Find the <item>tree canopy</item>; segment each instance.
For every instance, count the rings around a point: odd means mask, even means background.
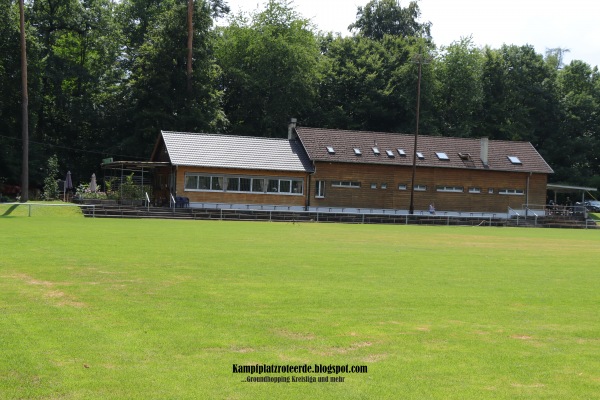
[[[321,31],[296,11],[289,0],[269,0],[263,9],[249,14],[231,15],[224,0],[28,0],[26,4],[30,122],[30,184],[42,188],[47,160],[56,153],[60,174],[72,170],[75,180],[87,180],[106,156],[118,159],[147,159],[160,129],[285,137],[289,118],[297,117],[300,124],[322,127],[413,133],[415,124],[418,59],[422,62],[420,130],[422,134],[531,141],[555,171],[551,181],[600,186],[600,75],[597,68],[579,59],[564,65],[565,48],[549,49],[544,56],[528,45],[505,45],[499,48],[476,47],[470,38],[459,38],[447,47],[437,47],[429,36],[431,23],[422,21],[417,0],[403,6],[396,0],[373,0],[357,10],[355,22],[350,21],[351,37]],[[19,17],[17,0],[0,0],[0,182],[18,184],[21,171]],[[192,58],[188,58],[188,5],[192,6]],[[229,16],[225,25],[216,27],[214,19]]]

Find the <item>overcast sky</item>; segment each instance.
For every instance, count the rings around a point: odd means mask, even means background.
[[[474,41],[478,46],[489,45],[494,48],[499,48],[502,44],[533,45],[538,53],[545,54],[546,49],[559,47],[571,50],[565,57],[566,64],[573,59],[580,59],[593,66],[600,65],[600,0],[420,0],[421,22],[432,21],[432,36],[437,46],[446,45],[461,38],[472,35]],[[295,0],[294,4],[297,11],[307,18],[311,19],[320,30],[338,32],[348,36],[347,26],[355,21],[357,7],[365,5],[369,0]],[[233,12],[264,9],[265,0],[226,0]],[[403,7],[409,4],[409,0],[399,2]]]

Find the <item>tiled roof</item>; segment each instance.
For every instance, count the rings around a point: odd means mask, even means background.
[[[551,168],[529,142],[488,140],[488,167],[484,166],[481,160],[481,139],[418,135],[417,151],[423,154],[424,159],[417,159],[416,165],[430,167],[472,169],[483,169],[501,171],[514,171],[544,173],[554,173]],[[412,166],[413,158],[414,135],[391,133],[296,127],[296,132],[311,160],[318,161]],[[521,164],[512,163],[508,156],[519,158]],[[445,153],[449,159],[442,160],[435,153]],[[399,155],[398,149],[404,150],[405,156]],[[375,154],[373,147],[379,149],[379,155]],[[360,150],[361,155],[356,155],[355,148]],[[392,151],[393,157],[388,156],[387,150]],[[334,152],[328,151],[328,147],[333,148]]]
[[[293,171],[312,172],[312,165],[300,143],[296,140],[266,138],[199,133],[191,133],[162,131],[162,136],[172,164],[190,166],[245,169],[285,171]]]

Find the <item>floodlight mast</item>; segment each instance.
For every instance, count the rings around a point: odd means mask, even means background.
[[[429,63],[429,60],[425,58],[422,52],[422,47],[419,53],[416,57],[414,62],[418,64],[418,77],[417,90],[416,113],[416,124],[414,140],[413,152],[412,169],[411,188],[410,197],[409,214],[414,215],[414,194],[416,171],[417,148],[419,129],[420,105],[421,82],[422,74],[422,64],[426,64]],[[429,40],[429,36],[424,39]]]

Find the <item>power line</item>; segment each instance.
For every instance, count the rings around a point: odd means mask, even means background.
[[[29,144],[36,144],[38,145],[74,151],[88,153],[101,155],[105,156],[118,157],[133,159],[145,160],[146,158],[141,157],[137,156],[126,155],[116,154],[112,154],[108,152],[103,152],[87,150],[70,147],[52,144],[33,141],[29,140]],[[3,135],[0,135],[0,137],[8,139],[22,142],[22,138],[16,138]]]

